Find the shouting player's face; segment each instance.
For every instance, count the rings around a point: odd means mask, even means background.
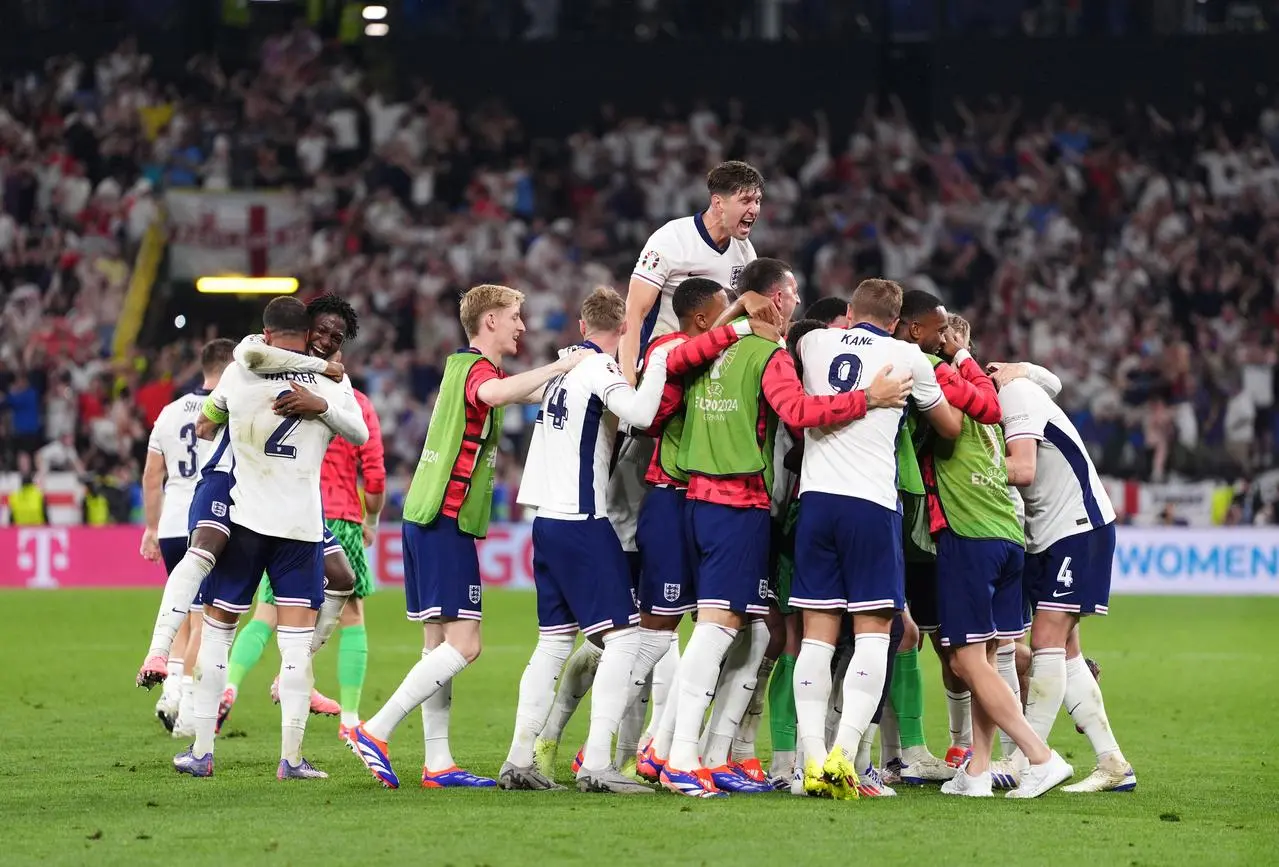
[[[518,351],[518,341],[526,329],[521,316],[521,309],[518,304],[491,311],[488,315],[491,319],[491,323],[498,347],[502,355],[515,355]]]
[[[743,189],[730,196],[722,197],[722,224],[730,236],[738,240],[747,240],[755,222],[759,217],[762,201],[762,191],[758,189]]]
[[[310,332],[309,347],[311,354],[329,360],[341,349],[347,335],[346,321],[338,313],[321,313],[313,319]]]

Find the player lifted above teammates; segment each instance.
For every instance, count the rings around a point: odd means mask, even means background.
[[[403,545],[408,619],[423,623],[425,648],[421,659],[411,670],[383,708],[367,722],[351,730],[348,743],[377,780],[390,789],[400,783],[389,762],[387,742],[398,725],[419,705],[424,705],[426,752],[423,786],[493,786],[496,782],[459,770],[453,762],[446,734],[440,738],[439,717],[428,715],[424,703],[442,692],[448,702],[453,678],[480,655],[481,583],[475,540],[485,536],[489,524],[497,452],[502,430],[503,407],[514,402],[540,402],[544,383],[580,363],[585,353],[573,352],[550,364],[508,377],[500,369],[504,357],[515,354],[525,327],[520,314],[524,295],[509,287],[485,284],[472,288],[462,297],[459,315],[470,345],[449,356],[418,466],[404,504]]]
[[[1081,616],[1107,613],[1115,539],[1115,511],[1074,425],[1041,388],[1028,379],[1016,379],[1002,386],[1003,425],[1008,444],[1008,481],[1020,488],[1025,502],[1027,551],[1023,585],[1027,601],[1035,607],[1031,635],[1033,658],[1025,717],[1038,736],[1046,740],[1063,701],[1096,750],[1097,765],[1090,777],[1065,789],[1072,792],[1127,791],[1136,787],[1136,775],[1120,750],[1105,711],[1100,688],[1083,659],[1078,636]],[[1028,771],[1022,771],[1021,789],[1028,786]]]
[[[186,553],[189,532],[188,516],[200,468],[200,442],[194,431],[205,399],[217,385],[226,366],[231,363],[235,343],[226,339],[216,339],[205,345],[201,351],[202,387],[166,405],[161,411],[151,431],[143,477],[144,509],[146,526],[140,548],[143,557],[153,562],[162,560],[170,575]],[[157,715],[169,730],[173,730],[179,716],[179,705],[184,701],[189,709],[193,696],[195,653],[198,649],[198,622],[196,613],[187,617],[187,635],[194,635],[195,641],[184,641],[181,632],[176,636],[182,656],[170,656],[162,695],[156,706]],[[185,665],[186,647],[191,648],[190,665]]]
[[[366,441],[368,431],[347,379],[341,385],[312,373],[283,373],[258,377],[238,363],[229,367],[208,400],[197,433],[210,437],[218,424],[223,424],[214,453],[232,450],[235,469],[230,490],[230,541],[206,582],[205,628],[199,655],[200,676],[195,709],[196,740],[191,750],[175,758],[175,768],[198,777],[212,775],[214,735],[218,702],[225,685],[227,661],[239,614],[247,612],[260,577],[266,571],[279,605],[280,693],[282,716],[281,760],[276,774],[280,779],[325,777],[300,755],[313,680],[311,657],[317,610],[325,596],[322,553],[324,532],[319,473],[329,443],[336,432],[358,445]],[[304,305],[292,298],[280,298],[268,303],[263,316],[265,344],[300,354],[306,351],[310,321]]]

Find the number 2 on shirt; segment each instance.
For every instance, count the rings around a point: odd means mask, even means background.
[[[285,441],[300,424],[301,419],[297,417],[286,417],[277,427],[268,438],[263,449],[266,455],[288,459],[295,459],[297,454],[296,446],[285,444]],[[290,393],[286,391],[277,396],[283,396]]]

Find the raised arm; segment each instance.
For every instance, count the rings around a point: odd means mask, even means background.
[[[498,407],[520,402],[558,375],[572,369],[586,354],[580,351],[568,353],[554,362],[537,368],[507,377],[494,377],[486,380],[479,386],[476,395],[481,402],[491,407]]]
[[[933,369],[940,387],[948,402],[966,415],[983,424],[996,424],[1000,421],[1002,413],[996,388],[990,377],[982,371],[980,366],[964,348],[955,353],[953,365],[942,362]]]
[[[742,320],[718,326],[690,340],[684,342],[670,351],[665,367],[669,374],[679,376],[710,363],[722,352],[747,335],[753,333],[775,343],[780,339],[780,333],[776,326],[763,320]]]
[[[647,428],[651,425],[658,410],[666,383],[666,353],[663,346],[650,354],[642,382],[638,389],[631,388],[618,368],[616,378],[604,384],[600,395],[607,409],[623,421],[635,428]],[[612,372],[603,374],[612,378]]]
[[[266,343],[261,335],[247,335],[236,347],[233,353],[235,360],[248,370],[257,374],[267,374],[289,372],[309,372],[332,377],[335,373],[340,380],[342,366],[317,357],[309,356],[272,346]]]
[[[999,388],[1016,379],[1024,378],[1038,386],[1051,398],[1055,398],[1061,392],[1062,384],[1058,376],[1046,368],[1029,362],[1001,363],[996,362],[986,366],[995,385]]]
[[[654,282],[655,276],[634,274],[631,278],[628,287],[625,311],[626,330],[621,337],[618,354],[623,373],[629,383],[635,383],[637,379],[637,366],[641,351],[641,343],[644,321],[655,304],[659,303],[662,284]]]

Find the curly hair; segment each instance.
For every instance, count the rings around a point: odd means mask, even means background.
[[[346,339],[350,340],[355,338],[358,332],[358,316],[353,307],[346,301],[335,293],[327,292],[310,301],[306,306],[306,311],[309,317],[313,320],[321,314],[331,313],[340,316],[346,324]]]

